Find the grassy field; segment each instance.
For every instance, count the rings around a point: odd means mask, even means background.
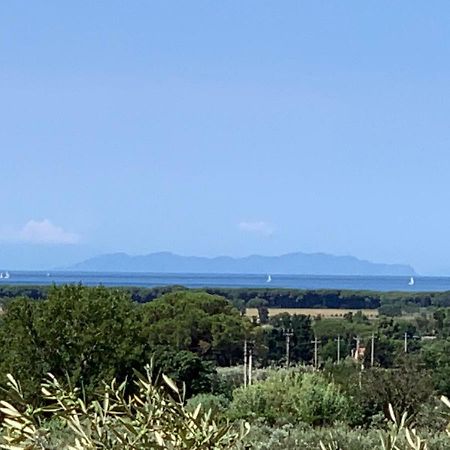
[[[308,315],[314,317],[319,315],[323,317],[330,318],[341,318],[347,313],[351,312],[354,314],[359,311],[360,311],[366,316],[370,319],[374,319],[378,317],[378,309],[349,309],[327,308],[269,308],[269,316],[274,316],[278,314],[287,313],[293,315]],[[256,308],[246,308],[246,315],[249,317],[257,317],[258,313]]]

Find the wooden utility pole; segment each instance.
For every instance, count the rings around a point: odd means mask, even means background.
[[[337,363],[339,366],[340,362],[340,335],[338,335],[337,340]]]
[[[358,335],[357,337],[352,339],[356,340],[356,345],[355,354],[354,356],[357,361],[359,360],[360,348],[360,338]],[[359,388],[362,389],[362,377],[363,363],[361,362],[360,370],[359,375]]]
[[[247,341],[245,338],[244,343],[244,387],[248,386],[247,385]]]
[[[253,350],[253,344],[250,344],[249,348],[249,352],[248,371],[248,385],[251,386],[252,382],[252,368]]]
[[[355,359],[357,360],[359,359],[360,347],[360,338],[358,335],[357,337],[352,339],[356,340]]]
[[[314,344],[314,368],[317,369],[318,365],[318,340],[316,336],[315,337],[314,341],[312,341],[310,342]]]
[[[283,335],[285,336],[286,340],[286,367],[288,368],[290,364],[290,340],[293,335],[294,335],[293,330],[294,329],[284,329],[283,327]]]
[[[372,333],[371,340],[371,367],[375,366],[374,365],[374,333]]]

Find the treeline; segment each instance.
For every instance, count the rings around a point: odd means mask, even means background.
[[[8,285],[4,285],[0,287],[0,299],[3,304],[6,300],[18,297],[24,297],[35,300],[39,300],[47,298],[49,292],[52,286],[26,286]]]
[[[46,299],[55,287],[54,285],[29,285],[25,286],[17,285],[2,285],[0,288],[0,301],[5,302],[6,300],[18,297],[22,297],[37,300],[41,300]],[[105,288],[122,292],[130,296],[132,300],[141,303],[147,303],[167,293],[179,290],[186,290],[186,288],[179,286],[163,286],[161,287],[144,288],[136,287],[123,287]]]
[[[241,302],[245,305],[252,300],[256,298],[264,300],[269,308],[339,308],[362,309],[375,309],[379,307],[381,298],[380,293],[365,291],[325,290],[276,289],[272,288],[259,288],[253,289],[249,288],[237,289],[207,288],[206,291],[210,293],[223,296],[234,302]]]
[[[435,307],[450,307],[450,291],[442,292],[423,292],[419,293],[397,292],[358,291],[348,290],[314,290],[263,288],[220,288],[188,289],[182,286],[163,286],[150,288],[134,287],[127,287],[113,288],[130,296],[132,300],[138,303],[148,303],[163,295],[174,291],[187,290],[194,292],[205,291],[214,295],[219,295],[228,299],[239,309],[245,308],[248,303],[256,298],[264,301],[269,308],[334,308],[357,309],[376,309],[381,307],[383,312],[389,315],[395,315],[406,309],[434,306]],[[0,301],[16,297],[25,297],[38,300],[47,298],[52,288],[51,286],[0,286]]]
[[[319,289],[315,290],[287,289],[261,288],[244,288],[240,289],[232,288],[205,288],[208,293],[224,296],[234,302],[240,301],[246,304],[253,299],[258,298],[266,301],[268,307],[285,308],[332,308],[355,309],[376,309],[382,307],[388,308],[394,306],[402,308],[417,307],[450,307],[450,291],[440,292],[393,292]]]

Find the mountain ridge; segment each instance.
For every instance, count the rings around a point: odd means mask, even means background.
[[[191,256],[184,256],[169,252],[157,252],[144,255],[130,255],[124,252],[119,252],[99,255],[82,261],[64,268],[70,271],[123,272],[185,273],[228,273],[239,274],[264,273],[292,275],[296,274],[303,275],[403,275],[411,276],[417,274],[412,266],[405,264],[390,264],[373,262],[348,255],[335,255],[324,253],[312,253],[294,252],[275,256],[251,255],[243,257],[219,256],[213,257]]]

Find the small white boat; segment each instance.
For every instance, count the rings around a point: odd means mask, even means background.
[[[270,273],[267,277],[267,278],[266,282],[269,283],[272,281],[272,280]]]
[[[5,279],[9,279],[10,277],[10,276],[9,272],[6,272],[4,276]]]
[[[4,272],[0,273],[0,279],[3,279],[4,277],[3,273]]]
[[[413,286],[415,283],[414,277],[411,277],[408,283],[409,286]]]

